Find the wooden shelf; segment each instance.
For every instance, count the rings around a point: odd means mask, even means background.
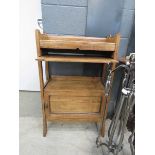
[[[102,96],[103,92],[104,92],[104,88],[102,83],[100,77],[92,77],[74,76],[52,76],[51,78],[44,89],[46,93],[53,95],[60,96],[95,96]]]
[[[69,56],[41,56],[36,59],[39,61],[45,61],[60,62],[78,62],[93,63],[117,63],[118,61],[114,59],[110,58],[93,57],[85,57]]]

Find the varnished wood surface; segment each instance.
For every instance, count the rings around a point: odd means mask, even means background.
[[[70,40],[75,41],[85,41],[100,42],[108,42],[115,43],[115,36],[114,36],[110,38],[98,37],[94,37],[80,36],[64,35],[57,35],[51,34],[47,34],[43,33],[45,34],[41,34],[40,40],[57,40],[68,41],[72,41]]]
[[[89,41],[80,41],[66,40],[68,41],[60,40],[40,40],[40,48],[59,49],[73,49],[88,50],[105,51],[114,51],[115,49],[115,43],[103,42],[99,42],[97,41],[98,42],[93,41],[95,42]]]
[[[83,57],[69,56],[71,57],[67,56],[40,56],[42,57],[38,57],[37,60],[40,61],[44,61],[59,62],[78,62],[93,63],[113,63],[113,62],[117,63],[118,61],[114,59],[110,58],[93,57]]]
[[[100,109],[101,99],[101,97],[89,97],[91,96],[85,97],[81,97],[75,96],[71,97],[63,96],[50,96],[50,111],[53,113],[99,113]]]
[[[40,62],[38,61],[39,76],[40,84],[40,91],[41,95],[42,107],[43,121],[43,135],[45,138],[47,131],[47,121],[45,111],[45,105],[44,90],[44,86],[43,73],[42,62]]]
[[[40,46],[40,40],[41,34],[39,30],[36,30],[35,32],[36,44],[37,52],[37,56],[41,56],[42,54],[42,52]]]
[[[59,76],[57,79],[57,77],[53,77],[46,86],[44,90],[44,91],[50,95],[61,96],[81,96],[79,97],[86,96],[101,96],[103,94],[104,90],[104,88],[100,80],[100,78],[96,77],[77,77],[72,76],[68,77],[63,77]],[[65,79],[68,78],[68,80]]]
[[[89,114],[85,113],[87,114],[48,114],[47,116],[47,120],[50,121],[67,121],[71,122],[82,121],[98,122],[100,121],[102,116],[100,114],[96,114],[92,113],[93,114],[87,113]]]
[[[39,30],[36,30],[36,38],[37,56],[39,71],[40,83],[42,103],[43,119],[43,136],[46,136],[47,130],[47,121],[84,121],[103,122],[100,129],[100,134],[104,136],[104,121],[106,117],[108,105],[105,105],[104,87],[103,86],[100,77],[74,77],[70,76],[66,77],[62,77],[54,76],[50,77],[48,69],[48,61],[57,62],[64,62],[99,63],[105,64],[112,63],[112,69],[114,69],[116,65],[117,61],[119,47],[120,41],[120,34],[117,34],[114,36],[106,38],[102,38],[79,36],[61,36],[45,34],[41,34]],[[99,57],[88,57],[66,56],[45,56],[44,49],[71,49],[76,51],[76,49],[83,50],[103,52],[106,51],[112,52],[109,54],[109,58]],[[45,61],[46,67],[45,71],[46,73],[46,78],[47,82],[44,85],[43,74],[42,61]]]
[[[115,51],[113,54],[113,57],[116,61],[118,58],[118,53],[120,44],[120,40],[121,36],[119,32],[118,34],[114,36],[114,40],[116,44],[115,48],[114,52]]]
[[[74,50],[79,49],[79,50],[98,51],[102,52],[106,51],[113,52],[113,59],[117,60],[118,51],[119,47],[120,38],[120,34],[117,34],[114,36],[106,38],[89,37],[81,36],[67,36],[57,35],[41,34],[39,30],[36,30],[36,41],[37,45],[38,59],[41,59],[40,56],[43,56],[43,50],[41,49],[70,49]],[[88,58],[81,58],[81,61],[74,58],[72,59],[74,60],[68,59],[61,59],[63,58],[58,59],[57,57],[53,57],[53,59],[49,59],[46,61],[53,61],[54,58],[56,60],[54,61],[61,62],[61,61],[65,62],[69,61],[74,62],[72,61],[78,62],[84,62],[84,59],[88,59],[87,61],[91,63],[107,63],[103,61],[102,62],[101,58],[97,58],[99,59],[98,61],[95,59],[96,62]],[[106,62],[109,63],[109,62],[110,61]],[[112,60],[111,62],[113,62]]]

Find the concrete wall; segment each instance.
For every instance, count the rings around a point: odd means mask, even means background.
[[[121,40],[120,48],[119,53],[119,57],[125,56],[127,52],[128,45],[131,33],[132,28],[134,25],[135,8],[135,0],[124,0],[124,5],[122,9],[122,13],[123,13],[121,21],[121,25],[120,30],[122,39]]]
[[[86,22],[87,8],[87,0],[64,0],[59,1],[57,0],[52,1],[50,0],[42,0],[42,13],[43,23],[44,29],[43,29],[45,33],[59,34],[76,35],[85,35]]]

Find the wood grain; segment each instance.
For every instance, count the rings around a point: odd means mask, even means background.
[[[100,42],[84,41],[75,41],[69,40],[71,41],[54,40],[40,40],[40,48],[55,49],[72,49],[87,50],[104,51],[114,51],[115,49],[115,43]]]
[[[69,40],[76,41],[90,41],[95,42],[93,41],[98,42],[98,41],[101,42],[106,42],[107,40],[107,38],[99,37],[101,38],[93,37],[79,36],[65,35],[55,35],[51,34],[53,35],[49,34],[41,34],[41,38],[39,39],[44,40],[56,40],[71,41]],[[110,42],[109,39],[108,42]]]
[[[50,121],[65,121],[69,122],[68,121],[70,122],[83,121],[81,122],[85,121],[94,122],[98,122],[100,121],[102,116],[100,114],[96,114],[92,113],[93,114],[89,113],[85,113],[87,114],[48,114],[47,116],[47,120]]]
[[[58,77],[52,78],[46,86],[44,90],[44,91],[50,95],[61,96],[81,96],[79,97],[86,96],[101,96],[103,94],[104,90],[104,88],[100,80],[100,78],[90,77],[85,77],[85,78],[78,76],[80,77],[69,76],[71,77],[65,77],[67,78],[62,77]],[[68,80],[65,79],[68,78]]]
[[[71,97],[63,96],[50,96],[50,107],[51,113],[99,113],[100,109],[101,100],[100,96],[98,97],[79,97],[75,96]]]
[[[42,57],[38,57],[36,60],[40,61],[44,61],[59,62],[78,62],[93,63],[113,63],[113,62],[117,63],[118,61],[114,59],[110,58],[106,58],[94,57],[82,57],[70,56],[72,57],[66,56],[40,56]]]
[[[44,96],[44,86],[43,73],[42,62],[40,62],[38,61],[39,74],[40,86],[41,99],[42,103],[41,101],[42,105],[42,109],[43,119],[43,137],[45,137],[47,133],[47,123],[45,109],[45,105],[46,97],[44,97],[48,95],[45,94]]]
[[[120,39],[121,37],[119,33],[118,34],[114,36],[114,39],[116,43],[115,50],[115,52],[113,54],[113,58],[116,60],[118,60],[118,54],[120,43]]]
[[[42,54],[42,52],[40,46],[40,42],[41,34],[39,30],[36,30],[35,32],[36,44],[37,52],[37,56],[41,56]]]

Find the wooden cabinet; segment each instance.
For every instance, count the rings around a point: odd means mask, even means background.
[[[45,93],[49,94],[49,108],[50,114],[55,113],[61,114],[62,113],[70,114],[75,113],[99,113],[102,100],[101,96],[102,96],[103,91],[103,87],[100,81],[100,79],[88,77],[67,77],[67,79],[64,77],[53,77],[45,89]],[[96,91],[94,93],[94,90],[98,90]]]
[[[97,122],[102,123],[100,131],[100,135],[104,136],[104,124],[103,120],[106,118],[107,108],[107,103],[105,100],[103,80],[105,77],[105,68],[106,64],[113,64],[110,66],[114,69],[117,62],[117,54],[119,46],[120,36],[118,33],[115,37],[101,38],[90,37],[72,36],[57,36],[45,34],[41,34],[37,29],[36,32],[37,54],[38,65],[39,69],[40,85],[42,104],[43,120],[43,136],[46,136],[47,130],[47,121],[86,121]],[[69,76],[57,76],[49,75],[48,64],[49,61],[54,62],[69,62],[102,63],[103,65],[103,75],[100,77]],[[44,83],[43,76],[43,72],[42,61],[45,61],[46,80]],[[47,49],[54,50],[54,55],[48,54]],[[65,55],[67,50],[71,50],[70,54]],[[92,56],[93,52],[99,54],[99,56],[97,55]],[[89,55],[91,50],[91,56],[86,56]],[[80,56],[78,54],[80,50]],[[86,53],[82,55],[81,53]]]

